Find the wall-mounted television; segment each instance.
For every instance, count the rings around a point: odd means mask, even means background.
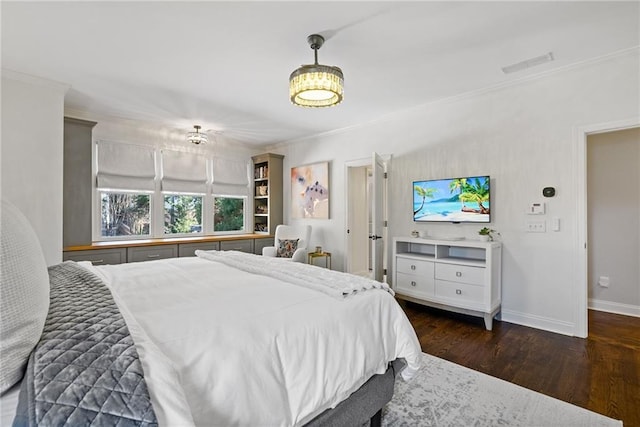
[[[472,176],[470,177],[415,181],[413,183],[413,218],[415,222],[442,222],[465,223],[487,223],[491,222],[490,207],[490,176]]]

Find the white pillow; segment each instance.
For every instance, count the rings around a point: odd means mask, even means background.
[[[0,213],[0,235],[1,247],[0,282],[0,395],[22,379],[29,356],[41,336],[49,305],[49,278],[46,262],[37,237],[28,220],[15,206],[3,200]]]

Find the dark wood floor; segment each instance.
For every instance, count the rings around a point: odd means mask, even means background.
[[[530,389],[622,421],[626,427],[640,427],[640,318],[624,316],[589,310],[589,337],[585,339],[571,337],[499,321],[494,321],[493,331],[485,331],[483,319],[439,310],[405,302],[401,303],[417,333],[424,352],[508,381]]]

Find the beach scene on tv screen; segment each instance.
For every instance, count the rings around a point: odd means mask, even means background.
[[[451,222],[490,222],[490,208],[489,204],[490,196],[489,177],[485,176],[475,177],[422,181],[413,182],[413,216],[415,221],[422,222],[436,221]]]

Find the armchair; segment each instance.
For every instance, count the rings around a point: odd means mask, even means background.
[[[306,262],[307,248],[309,244],[311,232],[311,226],[309,225],[302,226],[282,225],[277,225],[274,238],[275,246],[264,247],[262,251],[262,256],[277,257],[278,255],[278,248],[281,242],[285,240],[294,240],[298,239],[297,246],[291,258],[285,258],[297,262]]]

